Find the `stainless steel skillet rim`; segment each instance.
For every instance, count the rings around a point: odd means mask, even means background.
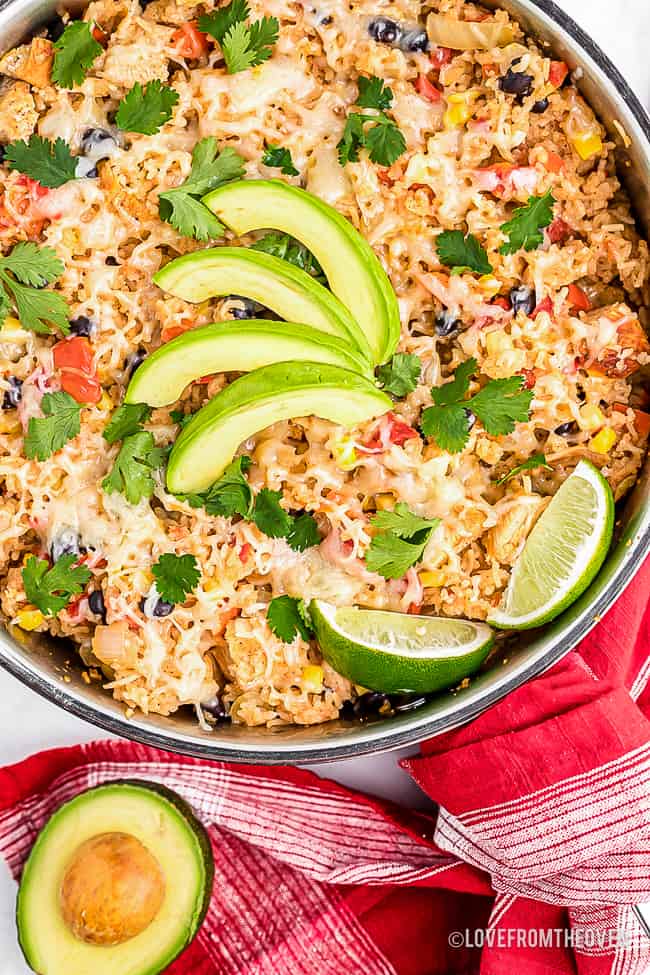
[[[532,658],[524,655],[501,674],[490,674],[488,679],[456,698],[451,696],[435,702],[435,714],[429,706],[409,715],[360,726],[343,727],[338,722],[320,727],[321,741],[282,741],[282,734],[268,733],[267,739],[252,746],[222,737],[218,730],[210,736],[174,729],[169,719],[165,728],[155,727],[144,716],[126,719],[111,698],[93,701],[43,671],[36,656],[26,652],[5,630],[0,631],[0,665],[46,699],[107,731],[161,748],[206,759],[270,764],[332,761],[385,751],[416,742],[454,728],[469,721],[518,686],[550,667],[578,643],[614,602],[650,550],[650,504],[647,500],[626,539],[610,554],[604,572],[608,577],[605,583],[597,581],[579,603],[545,633]],[[503,4],[522,16],[527,12],[541,20],[559,44],[566,34],[580,49],[582,62],[616,91],[627,110],[627,121],[632,137],[643,141],[650,151],[650,120],[621,75],[595,43],[555,4],[547,0],[504,0]],[[24,30],[51,8],[49,4],[25,4],[17,0],[0,0],[0,32],[3,28],[2,13],[28,6],[31,13]],[[501,5],[487,0],[490,6]]]

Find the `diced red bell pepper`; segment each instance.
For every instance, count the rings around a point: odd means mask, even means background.
[[[102,393],[100,384],[95,376],[85,374],[77,370],[65,369],[61,371],[61,376],[60,380],[62,389],[75,399],[78,402],[84,404],[95,404],[101,399]]]
[[[430,53],[430,60],[435,69],[439,70],[444,66],[450,62],[454,55],[454,51],[451,49],[446,47],[438,46]]]
[[[545,149],[546,154],[546,158],[543,164],[546,170],[551,173],[558,174],[562,172],[564,168],[564,160],[556,153],[553,150]]]
[[[426,76],[421,74],[418,77],[415,84],[415,88],[420,95],[433,103],[439,102],[442,97],[442,93],[429,80]]]
[[[566,79],[569,72],[569,69],[566,63],[562,61],[551,61],[549,73],[549,83],[556,88],[560,88]]]
[[[536,373],[535,369],[521,369],[521,375],[523,376],[524,380],[523,388],[528,390],[533,389],[536,383]]]
[[[650,434],[650,414],[637,409],[633,409],[636,431],[643,437],[648,437]],[[613,405],[613,410],[622,413],[626,413],[629,408],[632,408],[622,404],[617,403]]]
[[[105,47],[109,39],[109,35],[104,31],[95,23],[91,31],[93,38],[101,45]]]
[[[207,54],[208,50],[208,39],[206,34],[198,30],[198,21],[192,21],[184,24],[173,33],[171,40],[172,45],[179,56],[190,59],[197,59]]]
[[[589,311],[591,308],[591,303],[586,293],[578,285],[570,284],[568,288],[568,301],[572,308],[579,311]]]
[[[511,305],[507,298],[503,296],[497,296],[492,300],[491,304],[499,307],[505,310],[511,310]]]
[[[552,313],[553,309],[553,303],[550,297],[551,296],[547,296],[534,308],[531,317],[534,318],[540,313],[543,312]]]

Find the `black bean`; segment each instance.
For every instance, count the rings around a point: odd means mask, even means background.
[[[54,536],[50,545],[50,556],[53,563],[56,563],[62,556],[71,554],[77,556],[81,554],[82,549],[77,531],[70,527],[64,527]]]
[[[105,622],[106,616],[106,610],[104,598],[102,590],[100,588],[99,590],[95,590],[89,594],[88,601],[88,605],[90,610],[93,614],[101,617]]]
[[[96,323],[88,317],[83,315],[69,321],[71,334],[84,337],[89,337],[96,331]]]
[[[339,717],[343,720],[351,721],[355,718],[354,707],[354,703],[350,700],[346,700],[341,707],[339,713]]]
[[[63,20],[60,16],[56,16],[49,21],[46,26],[46,35],[49,40],[53,42],[59,39],[62,35],[66,26]]]
[[[81,139],[81,148],[84,155],[94,162],[109,158],[114,152],[118,145],[116,140],[112,134],[107,130],[100,128],[90,128],[85,131]]]
[[[109,255],[106,259],[105,261],[106,265],[111,266],[119,266],[119,263],[117,259],[113,256]]]
[[[396,22],[388,18],[383,17],[379,17],[372,20],[368,26],[368,31],[372,39],[380,43],[393,44],[397,42],[401,35],[401,30]]]
[[[153,609],[153,617],[159,618],[168,616],[174,610],[174,604],[166,601],[159,597]]]
[[[541,114],[545,112],[549,106],[549,100],[546,96],[533,104],[531,111],[536,114]]]
[[[7,378],[10,385],[10,389],[6,390],[2,401],[2,409],[5,410],[16,409],[22,399],[22,381],[13,375]]]
[[[509,296],[513,312],[516,315],[519,311],[523,311],[526,316],[530,316],[535,307],[536,303],[535,294],[534,290],[524,285],[520,285],[512,289]]]
[[[353,706],[354,716],[360,721],[379,714],[382,709],[386,707],[389,702],[388,696],[381,692],[369,691],[358,697]]]
[[[395,712],[406,712],[417,708],[426,702],[426,698],[422,695],[404,694],[398,695],[391,695],[390,699],[392,707]]]
[[[476,416],[469,408],[465,408],[464,411],[466,416],[468,420],[468,429],[472,429],[476,421]]]
[[[429,49],[429,39],[425,30],[420,28],[415,28],[404,33],[401,38],[399,44],[400,49],[405,52],[427,52]]]
[[[445,309],[435,316],[435,330],[437,335],[441,337],[447,337],[459,330],[461,322],[452,311]]]
[[[129,356],[126,361],[126,369],[130,378],[145,359],[147,355],[147,351],[140,346],[136,351]]]
[[[0,161],[1,163],[4,159],[6,154],[6,150],[7,144],[5,143],[0,143]]]
[[[522,97],[529,95],[532,90],[533,84],[533,76],[522,72],[513,72],[512,67],[507,70],[506,74],[499,78],[499,87],[504,92]]]
[[[231,318],[241,320],[259,317],[265,310],[265,306],[253,300],[236,295],[233,295],[228,299],[230,303],[228,311]]]
[[[560,425],[554,429],[554,433],[560,436],[565,436],[573,434],[577,432],[578,428],[578,424],[574,421],[570,421]]]
[[[333,22],[333,17],[329,15],[324,15],[319,21],[319,25],[324,26],[330,26]]]
[[[216,724],[229,722],[231,719],[227,709],[220,697],[216,695],[201,703],[201,708],[204,714],[210,723],[214,722]]]
[[[161,598],[153,587],[148,594],[140,600],[140,610],[149,618],[160,618],[168,616],[174,610],[174,604],[166,601]]]
[[[98,171],[94,160],[82,155],[77,157],[75,169],[75,176],[77,179],[90,178],[98,178]]]

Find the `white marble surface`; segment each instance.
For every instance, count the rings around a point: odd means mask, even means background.
[[[646,106],[650,106],[650,0],[556,0],[577,22],[587,30],[612,58]],[[11,763],[43,748],[71,744],[102,736],[94,727],[56,708],[28,690],[7,674],[0,670],[0,765]],[[318,771],[361,789],[393,798],[405,804],[422,803],[424,797],[399,768],[397,762],[404,751],[319,766]],[[27,971],[16,947],[13,920],[14,887],[8,876],[4,863],[0,861],[0,975],[26,975]]]

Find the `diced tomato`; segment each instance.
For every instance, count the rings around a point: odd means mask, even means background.
[[[198,30],[198,21],[192,21],[182,25],[172,36],[171,41],[172,45],[179,56],[190,59],[197,59],[207,54],[208,50],[208,40],[206,34]]]
[[[87,404],[85,403],[96,404],[101,398],[102,392],[101,387],[96,377],[89,375],[77,370],[67,369],[61,370],[61,378],[60,380],[62,389],[80,403]]]
[[[550,297],[547,296],[534,308],[531,317],[534,318],[540,313],[543,312],[552,313],[553,309],[553,303]]]
[[[79,336],[62,340],[53,347],[54,368],[61,369],[73,368],[91,374],[94,370],[92,346],[87,338]]]
[[[110,36],[105,32],[96,24],[93,27],[91,32],[93,37],[97,42],[103,46],[107,46],[106,45]]]
[[[419,436],[418,432],[413,428],[404,422],[395,418],[390,429],[390,439],[391,443],[401,446],[406,442]]]
[[[161,334],[161,339],[163,343],[165,343],[178,336],[185,333],[187,331],[192,328],[193,322],[189,320],[185,320],[175,325],[169,326],[164,328]]]
[[[241,545],[241,547],[238,554],[241,562],[244,563],[246,562],[251,552],[252,548],[251,544],[247,542]]]
[[[524,381],[523,388],[528,390],[533,389],[536,383],[536,369],[522,369],[520,374],[524,377]]]
[[[572,308],[579,311],[589,311],[591,308],[591,303],[588,297],[581,287],[571,283],[568,288],[568,301]]]
[[[426,76],[421,74],[416,80],[415,87],[417,91],[421,96],[434,103],[440,101],[442,97],[442,93],[430,82]]]
[[[451,49],[446,47],[438,46],[430,53],[430,60],[435,69],[439,70],[444,66],[450,62],[454,55],[454,51]]]
[[[499,307],[507,311],[511,309],[511,305],[508,299],[503,296],[497,296],[492,300],[491,304]]]
[[[422,611],[421,604],[415,602],[411,602],[407,610],[407,614],[412,615],[421,615]]]
[[[24,186],[28,188],[32,199],[39,199],[46,196],[50,191],[48,188],[43,186],[35,180],[25,175],[20,175],[17,181],[19,185]]]
[[[643,437],[648,437],[650,434],[650,414],[637,409],[633,409],[636,431]],[[612,406],[614,410],[621,413],[626,413],[630,407],[617,403]]]
[[[498,74],[499,70],[498,66],[493,63],[489,62],[482,65],[482,72],[483,78],[488,78]]]
[[[546,170],[551,173],[558,174],[562,172],[564,168],[564,161],[555,151],[545,148],[546,158],[543,164]]]
[[[547,231],[548,237],[551,243],[561,243],[567,240],[572,233],[572,229],[565,221],[560,218],[555,218],[548,228]]]
[[[569,69],[566,63],[562,61],[551,61],[549,73],[549,81],[551,85],[556,88],[560,88],[564,82],[569,72]]]
[[[386,414],[377,422],[372,438],[357,449],[362,453],[379,453],[385,451],[392,443],[400,447],[409,440],[419,437],[419,432],[400,419],[391,411]]]

